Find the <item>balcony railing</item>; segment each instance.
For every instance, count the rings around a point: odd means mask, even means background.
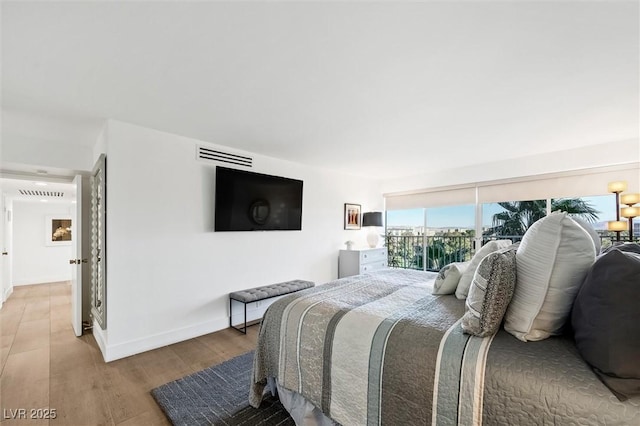
[[[388,254],[388,263],[390,267],[409,269],[437,271],[447,264],[454,262],[461,262],[471,259],[474,236],[440,236],[386,235],[386,243]]]
[[[388,252],[388,263],[389,267],[433,271],[438,271],[447,264],[454,262],[470,261],[474,253],[473,246],[474,236],[460,236],[438,235],[434,236],[394,235],[386,235],[385,239]],[[521,241],[522,236],[494,236],[490,237],[484,236],[481,241],[483,245],[490,240],[501,239],[509,239],[515,242]],[[615,235],[604,233],[599,235],[603,248],[612,245],[615,240]]]

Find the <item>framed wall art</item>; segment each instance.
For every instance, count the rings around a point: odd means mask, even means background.
[[[71,245],[72,239],[72,218],[61,216],[47,216],[45,219],[45,244],[48,246],[54,246]]]
[[[344,206],[344,230],[361,230],[361,205],[357,204],[345,203]]]

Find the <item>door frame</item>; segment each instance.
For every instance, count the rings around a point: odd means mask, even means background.
[[[73,226],[75,240],[73,243],[72,258],[70,262],[72,270],[71,275],[71,321],[74,332],[77,337],[81,336],[83,332],[83,271],[87,262],[83,252],[83,211],[82,207],[83,203],[83,198],[82,194],[83,184],[81,175],[76,175],[72,182],[76,187],[76,208],[73,217],[74,217]]]
[[[13,204],[11,199],[7,197],[3,192],[0,192],[0,209],[2,213],[2,219],[0,225],[0,244],[2,251],[0,258],[0,309],[13,291],[12,278],[12,233],[12,224]]]

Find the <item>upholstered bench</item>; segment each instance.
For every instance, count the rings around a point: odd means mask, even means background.
[[[314,282],[301,280],[293,280],[285,282],[269,285],[257,287],[250,289],[229,293],[230,313],[230,318],[229,322],[231,327],[245,334],[247,327],[247,304],[275,297],[292,293],[315,286]],[[233,300],[244,304],[244,327],[240,328],[233,325]]]

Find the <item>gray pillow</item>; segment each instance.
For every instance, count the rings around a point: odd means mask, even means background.
[[[640,254],[640,244],[633,242],[626,242],[622,243],[613,243],[615,244],[606,248],[602,249],[601,254],[604,254],[616,249],[622,251],[627,252],[631,252]]]
[[[622,401],[634,395],[640,395],[640,254],[613,249],[600,256],[591,267],[579,292],[574,303],[571,318],[576,345],[583,358],[593,367],[596,374],[605,385]]]
[[[466,311],[462,319],[462,328],[466,333],[481,337],[491,336],[497,332],[513,295],[516,282],[516,249],[512,247],[488,254],[483,258],[476,271],[466,301]]]

